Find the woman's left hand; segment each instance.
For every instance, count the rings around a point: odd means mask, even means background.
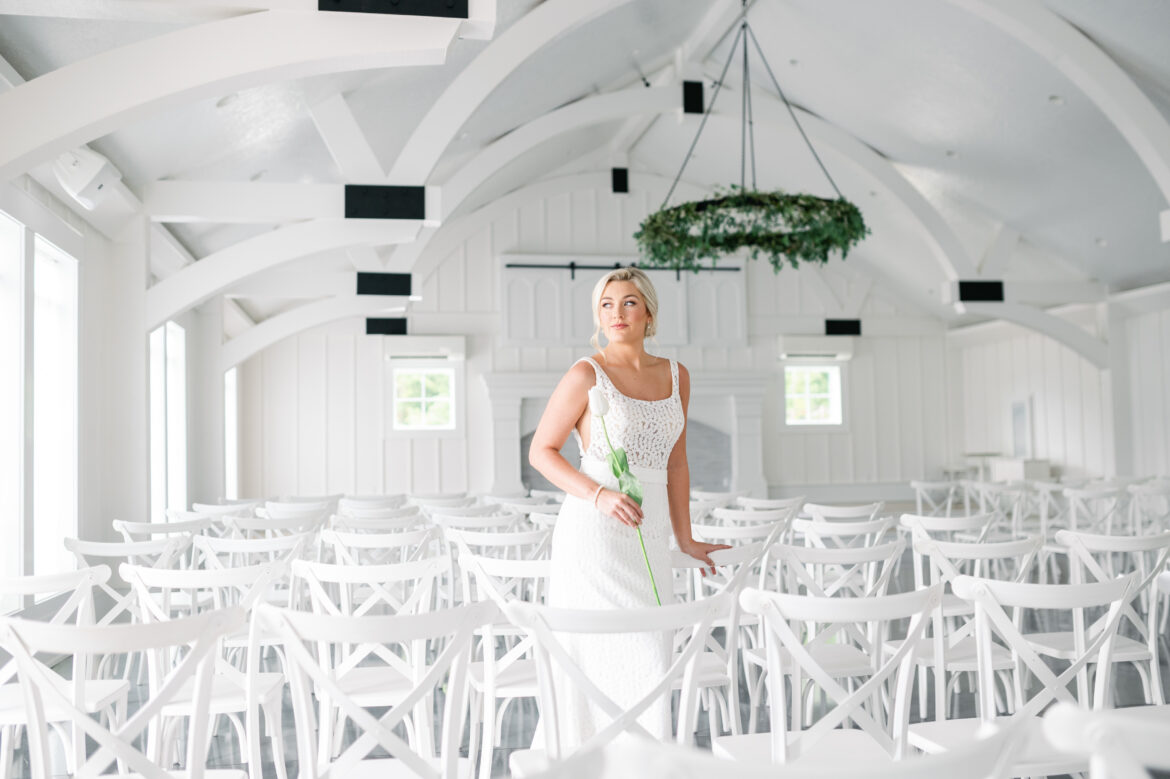
[[[692,539],[688,543],[680,544],[680,550],[692,557],[702,561],[710,566],[710,573],[715,575],[715,563],[711,560],[710,555],[714,551],[733,548],[729,545],[723,544],[715,544],[703,542]],[[707,575],[708,569],[702,567],[701,571],[703,576]]]

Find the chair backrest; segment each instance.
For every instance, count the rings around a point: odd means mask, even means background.
[[[899,517],[899,526],[910,531],[920,528],[931,536],[943,541],[960,540],[957,536],[965,536],[972,540],[982,540],[986,538],[996,515],[988,512],[979,514],[955,516],[939,516],[903,514]]]
[[[70,538],[63,539],[64,547],[73,554],[81,567],[96,565],[107,565],[112,571],[123,562],[159,568],[176,567],[192,542],[191,536],[185,534],[177,537],[166,537],[146,541],[126,542],[106,542],[86,541]],[[97,584],[103,594],[109,597],[113,603],[104,613],[98,616],[98,625],[111,624],[127,616],[133,619],[138,618],[136,598],[133,590],[121,591],[107,580]]]
[[[516,600],[531,603],[543,604],[547,595],[548,582],[551,575],[551,562],[547,559],[511,559],[478,555],[464,545],[459,552],[460,569],[463,580],[465,598],[470,601],[492,600],[502,607],[505,602]]]
[[[259,500],[244,500],[246,501],[226,502],[219,504],[192,503],[192,513],[217,518],[230,515],[249,516],[253,514],[256,507],[262,505],[263,501]]]
[[[530,560],[542,559],[548,556],[551,537],[551,530],[542,528],[517,530],[485,531],[443,527],[443,534],[461,553],[462,547],[467,547],[474,555],[509,559]]]
[[[915,490],[916,514],[920,516],[950,517],[959,492],[959,483],[951,481],[943,481],[939,482],[912,480],[909,485]]]
[[[428,523],[428,519],[413,506],[406,510],[398,509],[377,513],[394,514],[401,514],[397,516],[387,516],[369,517],[363,515],[371,512],[362,512],[363,516],[358,516],[350,514],[335,514],[330,517],[327,526],[331,529],[347,532],[391,533],[415,529]],[[409,513],[400,513],[404,511]]]
[[[410,774],[428,779],[456,779],[466,703],[466,675],[472,636],[476,630],[495,619],[499,611],[493,603],[485,602],[425,614],[406,616],[349,617],[300,612],[263,605],[256,608],[256,628],[278,639],[285,652],[296,729],[298,764],[302,779],[338,778],[351,774],[379,746],[390,756],[386,771],[403,766]],[[345,678],[363,663],[384,667],[384,683],[402,685],[402,697],[379,717],[361,704],[360,693]],[[326,698],[358,732],[336,757],[320,755],[314,737],[319,719],[315,707]],[[440,700],[443,708],[439,742],[436,746],[424,719],[413,723],[419,736],[414,747],[394,732],[397,726]]]
[[[364,495],[344,496],[337,501],[337,514],[351,514],[356,511],[372,511],[402,509],[406,502],[406,494],[391,494],[389,495]]]
[[[143,622],[159,622],[209,610],[239,607],[249,612],[286,575],[290,566],[285,560],[246,567],[186,570],[156,569],[124,564],[119,569],[120,575],[136,589],[142,608]]]
[[[348,565],[375,565],[407,562],[446,553],[441,531],[434,527],[422,527],[398,532],[379,533],[346,532],[338,530],[323,530],[320,535],[321,546],[332,550],[333,562]]]
[[[1129,495],[1130,532],[1136,534],[1145,534],[1158,532],[1170,526],[1170,480],[1158,480],[1126,487]]]
[[[205,536],[196,537],[192,542],[200,554],[196,564],[204,568],[237,568],[263,564],[276,561],[297,559],[305,554],[312,540],[311,534],[304,533],[297,535],[284,535],[256,538],[226,537],[221,538]]]
[[[803,540],[805,545],[824,547],[847,547],[870,546],[880,543],[896,524],[896,517],[889,516],[871,520],[837,521],[795,519],[791,522],[792,538]]]
[[[1027,692],[1017,688],[1017,694],[1029,695],[1028,700],[1017,700],[1013,717],[1022,720],[1036,716],[1053,701],[1064,701],[1099,708],[1107,701],[1112,669],[1112,646],[1124,605],[1132,595],[1137,575],[1087,584],[1043,584],[998,581],[964,576],[957,577],[952,584],[955,594],[974,605],[979,716],[987,721],[996,711],[992,644],[1001,643],[1011,649],[1019,674],[1025,666],[1041,687],[1031,686]],[[1058,677],[1044,661],[1037,649],[1022,631],[1021,625],[1037,622],[1036,614],[1044,611],[1073,612],[1073,632],[1072,651],[1063,653],[1061,659],[1069,664]],[[1106,607],[1107,615],[1093,634],[1085,628],[1085,610]],[[1095,692],[1090,696],[1087,681],[1087,665],[1096,662]],[[1077,699],[1067,689],[1074,678],[1077,682]]]
[[[712,503],[717,507],[723,507],[730,506],[738,498],[743,494],[739,492],[714,491],[692,489],[690,499],[693,501]]]
[[[691,529],[695,538],[712,543],[724,543],[732,545],[764,541],[771,536],[779,536],[785,528],[784,522],[775,522],[752,524],[709,524],[692,522]]]
[[[540,707],[548,755],[555,760],[567,756],[560,742],[560,721],[565,703],[559,701],[553,679],[555,666],[600,713],[599,729],[577,749],[585,751],[599,747],[625,733],[653,737],[638,721],[638,716],[657,701],[670,701],[673,688],[678,683],[682,686],[678,717],[680,741],[688,741],[692,736],[688,727],[696,701],[695,670],[715,620],[728,614],[731,606],[727,594],[692,602],[636,609],[577,610],[552,608],[513,601],[503,607],[508,618],[535,639]],[[647,680],[646,693],[625,708],[608,695],[583,670],[565,646],[580,634],[659,634],[665,636],[685,636],[660,680]]]
[[[865,547],[813,547],[785,544],[774,544],[769,547],[759,582],[760,588],[821,597],[869,597],[886,594],[894,572],[905,548],[905,540],[896,539],[886,543]]]
[[[272,538],[291,535],[298,536],[307,533],[313,533],[323,525],[329,515],[325,512],[317,511],[309,514],[280,517],[252,516],[225,516],[222,521],[225,536],[250,539],[261,538]]]
[[[770,510],[792,510],[793,513],[798,512],[805,502],[805,496],[799,496],[788,498],[755,498],[740,496],[734,502],[734,506],[740,508],[751,511]]]
[[[445,509],[475,506],[476,501],[474,497],[468,497],[464,492],[453,493],[420,495],[407,495],[406,503],[418,506],[425,511],[441,508]]]
[[[445,508],[442,513],[436,512],[430,513],[430,519],[435,524],[445,529],[458,529],[476,531],[512,531],[524,528],[524,517],[519,514],[503,511],[495,511],[500,507],[490,506],[491,511],[465,515],[461,514],[449,514]]]
[[[436,606],[440,581],[452,571],[450,557],[442,555],[400,563],[373,565],[332,564],[297,560],[292,563],[292,605],[308,606],[315,613],[350,616],[381,614],[414,614],[433,610]]]
[[[895,759],[903,757],[905,751],[915,654],[931,611],[942,599],[942,587],[938,586],[901,594],[858,598],[826,597],[777,593],[748,588],[740,595],[744,610],[761,618],[769,677],[777,681],[771,685],[772,761],[784,763],[797,759],[827,733],[850,720]],[[871,674],[861,683],[847,690],[819,658],[825,655],[818,650],[829,644],[864,642],[858,648],[872,659]],[[804,679],[823,692],[834,705],[810,727],[804,729],[799,721],[789,724],[788,701],[784,681],[786,673],[792,680],[792,690],[802,690]],[[881,641],[890,636],[891,622],[909,619],[904,639],[894,652],[881,652]],[[878,700],[889,683],[891,711],[876,711],[868,704]],[[798,716],[802,706],[793,706],[792,711]],[[817,625],[812,632],[807,626]]]
[[[165,623],[100,626],[51,625],[12,619],[0,619],[0,645],[16,659],[30,717],[28,732],[30,763],[33,779],[48,779],[52,777],[46,713],[51,705],[55,717],[63,714],[97,744],[95,748],[74,771],[76,776],[95,776],[104,773],[117,761],[133,772],[155,779],[181,776],[199,779],[205,774],[210,733],[209,697],[214,669],[215,650],[224,634],[245,624],[244,610],[227,608]],[[124,721],[111,724],[90,716],[85,705],[87,670],[91,656],[145,654],[150,675],[149,697]],[[163,708],[180,697],[191,710],[186,737],[185,771],[175,773],[169,765],[158,765],[136,745],[154,740],[145,738],[145,730],[156,722]],[[41,658],[71,654],[74,663],[73,684],[61,685],[61,677]],[[159,656],[178,656],[182,647],[181,660],[173,666]]]
[[[716,524],[734,525],[757,524],[785,523],[791,520],[799,509],[798,505],[794,504],[787,507],[754,509],[716,508],[709,513]]]
[[[1054,705],[1044,715],[1043,727],[1044,735],[1057,748],[1089,759],[1089,779],[1149,779],[1153,770],[1170,771],[1170,746],[1165,719],[1155,716],[1143,716],[1149,707],[1094,711],[1062,702]]]
[[[800,511],[816,520],[827,521],[863,521],[877,519],[885,503],[879,501],[874,503],[847,505],[831,505],[812,503],[805,503]]]
[[[343,500],[333,518],[353,518],[373,520],[378,519],[384,520],[401,519],[410,517],[423,518],[420,507],[413,505],[379,506],[348,505]]]
[[[528,513],[528,520],[534,527],[550,530],[554,528],[559,515],[558,513],[535,512]]]
[[[1073,530],[1110,534],[1115,524],[1121,527],[1125,519],[1126,501],[1128,494],[1125,489],[1111,486],[1087,487],[1079,488],[1067,488],[1062,492],[1068,503],[1069,528]]]
[[[535,498],[538,497],[543,498],[550,503],[561,504],[567,495],[561,490],[553,490],[533,489],[529,491],[530,496]]]

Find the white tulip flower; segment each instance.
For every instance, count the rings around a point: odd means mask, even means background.
[[[602,416],[608,413],[609,409],[609,405],[605,396],[602,392],[599,387],[595,386],[588,391],[589,403],[589,407],[592,414]]]

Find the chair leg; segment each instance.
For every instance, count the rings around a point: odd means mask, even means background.
[[[276,772],[278,779],[288,779],[284,755],[282,709],[280,697],[276,695],[273,700],[268,701],[264,706],[264,713],[265,727],[268,733]],[[257,777],[262,777],[261,767],[257,765],[252,776]],[[259,741],[259,733],[248,736]]]
[[[479,776],[483,779],[489,779],[494,755],[495,733],[496,700],[494,690],[485,689],[483,694],[480,757],[480,769]]]

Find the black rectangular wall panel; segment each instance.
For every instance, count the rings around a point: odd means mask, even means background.
[[[689,113],[700,114],[704,113],[704,92],[703,83],[699,81],[683,81],[683,107],[684,113]]]
[[[612,189],[613,193],[629,193],[629,188],[628,169],[616,167],[612,169]]]
[[[861,336],[861,319],[825,319],[825,336]]]
[[[411,295],[411,274],[395,273],[357,272],[356,294],[365,295],[407,296]]]
[[[959,302],[1004,302],[1004,287],[1002,281],[958,281]]]
[[[417,186],[345,185],[345,218],[362,219],[425,219],[425,187]]]
[[[318,0],[318,11],[329,11],[422,16],[466,19],[469,15],[469,0]]]
[[[405,318],[366,318],[366,335],[407,335],[407,330],[406,325],[407,321]]]

